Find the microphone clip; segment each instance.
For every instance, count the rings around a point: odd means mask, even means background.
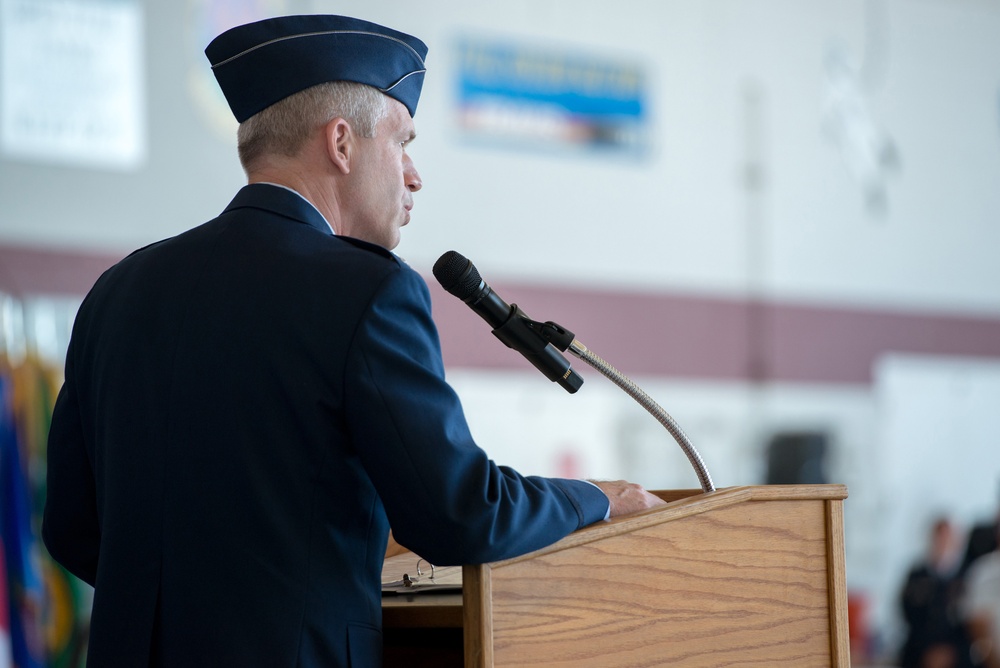
[[[555,348],[565,351],[575,338],[571,332],[551,322],[541,323],[532,320],[515,304],[511,304],[508,318],[498,327],[492,330],[493,334],[508,347],[520,352],[541,372],[550,380],[557,383],[569,392],[574,393],[583,385],[583,379],[571,369],[570,363]]]
[[[575,339],[575,334],[558,324],[551,321],[543,323],[531,320],[527,320],[527,326],[547,342],[550,343],[559,350],[565,352]]]

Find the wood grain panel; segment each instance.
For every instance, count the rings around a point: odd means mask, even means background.
[[[495,665],[493,637],[493,620],[492,571],[488,564],[480,566],[467,566],[463,568],[463,606],[465,663],[466,668],[491,668]]]
[[[846,575],[846,557],[844,547],[843,503],[839,501],[827,502],[828,561],[829,565],[830,587],[831,654],[834,666],[850,666],[850,644],[848,622],[848,609]]]
[[[494,666],[596,667],[668,665],[713,668],[728,666],[805,668],[830,665],[831,637],[829,590],[831,579],[828,562],[826,500],[805,499],[780,501],[749,501],[693,515],[524,560],[494,565],[489,571],[492,581]]]

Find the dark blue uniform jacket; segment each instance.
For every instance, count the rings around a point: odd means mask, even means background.
[[[479,563],[508,558],[543,546],[605,515],[609,503],[601,491],[584,482],[523,476],[490,460],[471,438],[458,398],[446,382],[426,284],[418,274],[385,249],[332,234],[322,216],[298,194],[262,183],[244,187],[218,219],[134,253],[103,274],[81,306],[66,359],[66,378],[53,415],[48,458],[48,492],[43,532],[49,551],[72,572],[95,587],[89,657],[94,666],[378,666],[381,652],[380,572],[390,524],[398,540],[435,564]]]

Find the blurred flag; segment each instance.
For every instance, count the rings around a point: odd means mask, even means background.
[[[7,374],[0,374],[0,540],[3,544],[6,594],[5,599],[12,663],[19,668],[40,668],[45,665],[41,625],[41,615],[44,596],[37,541],[32,530],[29,487],[18,444],[13,405],[13,382]]]
[[[12,664],[12,651],[10,639],[10,630],[8,606],[7,581],[7,577],[6,566],[4,556],[5,551],[3,538],[0,534],[0,668],[11,668]]]

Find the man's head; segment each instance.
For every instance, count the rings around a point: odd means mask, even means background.
[[[412,118],[423,81],[426,47],[416,38],[364,21],[344,17],[315,15],[275,18],[235,28],[217,37],[205,51],[240,126],[238,136],[240,159],[251,181],[269,181],[293,187],[318,207],[337,233],[369,241],[390,249],[399,243],[399,228],[408,223],[413,193],[421,188],[420,178],[405,150],[415,135]]]

